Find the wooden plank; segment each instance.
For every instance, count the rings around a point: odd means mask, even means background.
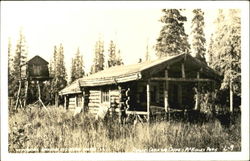
[[[89,97],[99,97],[101,95],[99,94],[90,94]]]
[[[131,114],[144,115],[148,115],[148,112],[144,111],[126,111],[126,114]]]
[[[88,106],[100,106],[100,103],[94,103],[90,102],[89,101]]]
[[[147,117],[149,123],[150,120],[150,110],[149,112],[150,108],[150,80],[148,80],[146,88],[147,88],[146,91],[147,89],[146,93],[147,91]]]
[[[93,103],[100,103],[100,101],[99,100],[95,100],[91,99],[91,101],[89,98],[89,104],[90,102]]]
[[[110,93],[110,95],[118,96],[119,98],[119,91],[117,90],[111,90]]]
[[[151,78],[150,79],[150,80],[155,81],[173,81],[188,82],[203,82],[214,81],[211,79],[206,79],[198,78],[200,79],[196,78],[171,78],[157,77],[153,77]]]
[[[92,94],[99,94],[100,92],[100,90],[90,90],[89,93]]]

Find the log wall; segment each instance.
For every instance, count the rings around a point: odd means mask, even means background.
[[[93,114],[97,114],[98,111],[101,103],[101,91],[99,90],[89,90],[89,95],[88,100],[89,98],[88,107],[88,111]]]
[[[76,106],[76,100],[75,96],[70,96],[72,97],[69,97],[68,109],[71,110],[75,110]]]
[[[101,102],[101,98],[102,94],[101,95],[102,89],[102,88],[98,89],[91,89],[87,92],[89,92],[88,97],[88,101],[87,105],[89,113],[96,115],[99,110],[99,108],[103,106],[102,105],[106,104],[105,105],[109,104],[112,108],[117,108],[119,104],[120,100],[119,99],[120,94],[118,89],[109,89],[109,102],[104,103],[104,104]]]

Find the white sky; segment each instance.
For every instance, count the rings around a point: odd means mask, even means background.
[[[148,5],[145,2],[140,5],[129,5],[118,3],[108,3],[72,2],[3,2],[1,10],[1,28],[3,35],[3,53],[6,53],[8,38],[11,39],[13,53],[14,52],[16,42],[18,38],[20,28],[22,28],[27,42],[29,58],[39,55],[49,61],[53,53],[53,47],[62,43],[64,47],[65,60],[66,66],[69,70],[71,63],[71,58],[79,47],[81,53],[84,57],[85,66],[88,73],[93,60],[94,50],[95,43],[101,35],[105,42],[105,50],[106,58],[108,58],[108,47],[110,40],[114,40],[121,51],[121,56],[125,64],[130,64],[137,63],[139,58],[143,58],[146,51],[146,45],[149,45],[151,57],[154,58],[155,54],[153,47],[161,29],[162,23],[158,22],[162,14],[161,9],[169,7],[168,3],[162,3],[166,5]],[[205,9],[205,20],[206,26],[205,30],[206,36],[209,42],[209,37],[214,27],[213,23],[216,13],[216,9]],[[186,10],[185,15],[189,18],[185,26],[187,34],[190,34],[192,14],[191,10]]]

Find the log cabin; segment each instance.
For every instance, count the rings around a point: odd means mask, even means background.
[[[71,98],[74,102],[75,107],[80,106],[86,111],[92,114],[96,115],[103,109],[107,108],[111,111],[115,111],[121,116],[137,115],[149,121],[151,116],[158,114],[163,114],[170,113],[171,110],[188,110],[199,109],[199,86],[204,82],[206,82],[214,92],[215,83],[220,79],[219,73],[209,67],[204,63],[188,54],[180,54],[180,55],[162,58],[154,61],[147,61],[136,64],[112,67],[85,77],[79,79],[61,92],[61,95],[65,97],[65,108],[68,108],[72,101],[67,98]],[[72,92],[64,93],[64,91],[71,89]],[[79,103],[77,98],[81,98]]]

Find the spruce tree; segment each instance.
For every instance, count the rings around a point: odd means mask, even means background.
[[[228,90],[230,94],[229,97],[230,103],[230,111],[233,111],[234,104],[233,95],[241,97],[241,28],[240,11],[235,9],[230,9],[226,17],[222,10],[219,10],[218,17],[216,23],[217,23],[217,27],[216,31],[214,35],[214,41],[212,49],[215,53],[213,56],[213,60],[212,67],[218,70],[222,73],[224,77],[221,86],[221,90]]]
[[[53,61],[53,66],[50,67],[50,69],[53,73],[53,76],[51,89],[52,97],[54,97],[55,101],[55,105],[58,106],[59,100],[58,92],[64,88],[67,84],[67,77],[65,65],[64,60],[64,51],[63,46],[61,43],[58,49],[56,46],[54,48]]]
[[[108,67],[111,67],[116,65],[116,46],[112,40],[110,42],[109,51],[108,49],[109,54]]]
[[[119,49],[117,53],[117,48],[115,43],[111,40],[110,42],[109,51],[108,49],[109,54],[108,67],[117,66],[121,65],[123,64],[122,60],[120,56],[120,51]]]
[[[213,34],[211,34],[209,46],[207,51],[208,59],[208,65],[211,66],[212,66],[213,58],[214,50],[213,52],[214,38]]]
[[[10,79],[9,82],[9,96],[13,96],[16,98],[17,96],[19,85],[23,76],[26,76],[26,65],[28,55],[26,43],[25,37],[21,29],[19,33],[19,38],[17,42],[16,49],[13,60],[13,70],[11,75],[13,79]],[[21,98],[23,95],[23,88],[21,88]]]
[[[157,53],[156,54],[158,57],[171,56],[185,53],[189,53],[190,47],[189,43],[188,42],[188,36],[185,32],[184,26],[184,22],[188,20],[187,19],[186,17],[181,15],[181,10],[179,9],[163,9],[162,11],[164,14],[160,21],[165,24],[164,25],[160,32],[159,38],[157,39],[156,48]]]
[[[96,42],[95,47],[95,55],[93,64],[91,68],[91,74],[95,73],[104,69],[104,42],[100,39]]]
[[[9,38],[8,47],[8,87],[9,91],[8,96],[11,97],[13,96],[13,94],[11,90],[10,89],[12,88],[13,84],[13,82],[12,84],[14,78],[13,75],[13,63],[12,48],[11,41]]]
[[[204,12],[200,9],[194,9],[193,12],[194,16],[192,20],[192,48],[195,55],[195,57],[204,62],[206,62],[205,55],[206,50],[205,48],[206,38],[205,40],[204,27],[205,23],[204,22]]]
[[[84,76],[85,71],[84,73],[83,57],[84,56],[80,55],[80,49],[78,48],[76,53],[74,57],[75,58],[72,58],[71,74],[71,82],[72,82],[77,79],[82,77],[83,76]]]

